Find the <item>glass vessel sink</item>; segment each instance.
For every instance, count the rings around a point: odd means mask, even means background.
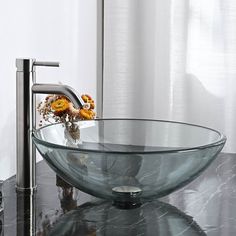
[[[226,141],[225,137],[217,131],[209,128],[183,123],[155,120],[127,119],[97,119],[99,120],[81,121],[76,124],[80,127],[80,140],[74,140],[63,124],[57,124],[49,125],[34,131],[33,138],[37,148],[49,165],[59,176],[72,185],[85,192],[98,197],[113,200],[118,203],[130,203],[134,204],[143,202],[164,196],[182,187],[194,179],[204,171],[215,158],[222,149]]]

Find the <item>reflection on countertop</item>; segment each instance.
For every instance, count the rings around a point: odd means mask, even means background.
[[[49,235],[79,235],[83,236],[102,235],[125,236],[142,235],[152,236],[156,235],[165,236],[179,235],[192,236],[198,235],[219,236],[221,235],[228,236],[236,235],[236,154],[219,154],[219,156],[203,174],[190,184],[166,197],[155,201],[146,203],[139,207],[127,210],[115,207],[112,203],[90,196],[72,187],[56,176],[43,160],[37,164],[37,175],[38,191],[33,195],[16,194],[15,189],[15,176],[4,182],[3,191],[4,212],[0,214],[0,219],[4,232],[0,232],[0,236],[4,235],[11,236],[17,235],[21,236],[34,235],[40,236]]]

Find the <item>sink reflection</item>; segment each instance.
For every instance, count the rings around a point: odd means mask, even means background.
[[[17,236],[31,236],[35,235],[36,227],[36,211],[35,207],[36,203],[36,197],[35,193],[34,193],[17,192],[16,203],[17,209],[16,220],[16,224]]]
[[[132,209],[122,209],[115,206],[110,202],[100,200],[93,202],[87,203],[80,206],[69,212],[61,217],[50,231],[49,236],[64,235],[68,235],[73,236],[77,235],[90,236],[94,235],[101,236],[99,235],[127,236],[146,235],[150,236],[154,235],[167,236],[177,235],[194,236],[205,236],[206,234],[193,219],[192,217],[185,214],[173,206],[159,201],[147,202],[138,208]]]

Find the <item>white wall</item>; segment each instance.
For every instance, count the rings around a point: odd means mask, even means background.
[[[1,93],[0,105],[1,109],[0,126],[0,179],[5,179],[15,173],[16,154],[15,127],[15,115],[16,110],[15,103],[15,58],[20,57],[33,57],[39,60],[56,61],[60,61],[62,68],[37,68],[37,82],[56,83],[61,82],[70,85],[82,93],[86,92],[90,94],[95,98],[96,94],[96,16],[96,0],[49,0],[20,0],[0,1],[0,69]]]

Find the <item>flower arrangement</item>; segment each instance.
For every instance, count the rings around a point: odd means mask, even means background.
[[[95,109],[95,105],[94,101],[91,96],[85,94],[81,96],[85,104],[82,109],[76,109],[71,102],[66,96],[62,95],[48,95],[43,101],[38,104],[37,109],[42,118],[39,123],[39,126],[42,126],[44,122],[49,123],[62,123],[65,125],[66,129],[65,135],[71,139],[75,141],[80,139],[80,135],[79,126],[75,123],[80,120],[91,120],[95,118],[95,114],[94,109]]]
[[[95,106],[94,101],[89,95],[86,94],[81,96],[81,97],[85,103],[84,107],[80,109],[75,109],[71,101],[65,96],[61,95],[49,95],[43,100],[45,101],[40,102],[37,108],[38,112],[42,116],[43,120],[40,119],[40,123],[39,126],[43,126],[42,125],[44,119],[44,121],[51,123],[56,123],[61,122],[66,124],[68,123],[72,123],[81,120],[90,120],[95,118],[95,114],[94,110]]]

